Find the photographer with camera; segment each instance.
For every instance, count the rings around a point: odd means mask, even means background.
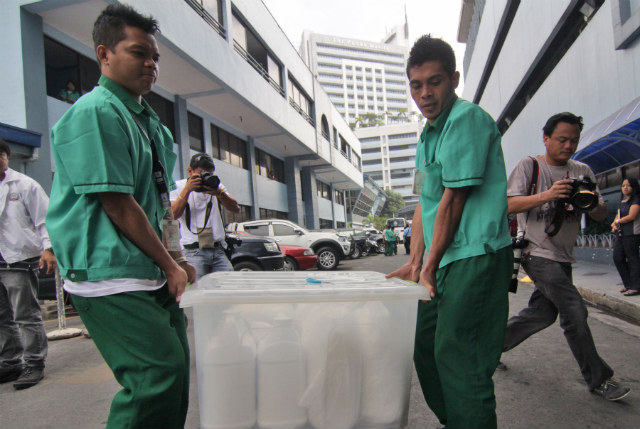
[[[522,266],[536,285],[527,307],[508,320],[503,351],[511,350],[530,336],[553,324],[558,316],[566,338],[590,391],[612,401],[620,400],[630,392],[629,388],[612,379],[613,371],[598,355],[587,321],[587,309],[580,294],[572,282],[573,247],[578,233],[582,214],[587,213],[595,220],[602,221],[606,215],[606,207],[598,193],[593,172],[587,165],[570,159],[576,151],[583,126],[582,118],[564,111],[549,118],[543,129],[543,139],[546,149],[545,154],[536,158],[526,157],[518,163],[509,177],[507,192],[509,213],[518,213],[518,231],[528,240],[528,244],[522,251]],[[537,180],[535,180],[535,163],[539,164]],[[498,369],[507,369],[501,362]]]
[[[236,200],[230,196],[218,177],[214,175],[215,167],[212,157],[205,153],[199,153],[192,156],[188,170],[189,178],[176,181],[177,188],[170,193],[171,205],[174,217],[180,221],[181,243],[184,248],[184,253],[188,260],[196,269],[196,275],[198,279],[208,273],[220,271],[233,271],[233,267],[225,252],[226,246],[224,228],[218,201],[229,211],[236,213],[240,210]]]

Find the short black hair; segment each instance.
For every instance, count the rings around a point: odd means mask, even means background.
[[[0,153],[6,153],[8,157],[11,155],[11,150],[9,145],[7,141],[2,138],[0,138]]]
[[[95,21],[92,35],[94,43],[94,48],[103,45],[113,52],[118,43],[126,38],[124,27],[127,26],[136,27],[151,35],[155,35],[159,30],[157,20],[150,16],[145,16],[136,11],[133,7],[125,4],[117,3],[108,6],[104,9]]]
[[[456,70],[456,61],[454,52],[451,46],[446,42],[439,38],[434,38],[427,34],[419,38],[414,44],[410,52],[406,68],[407,77],[409,78],[409,70],[415,66],[419,66],[429,61],[439,61],[449,77],[453,76]]]
[[[581,132],[584,126],[582,117],[569,112],[561,112],[550,117],[547,121],[543,128],[543,135],[549,137],[551,136],[556,127],[558,123],[563,122],[571,124],[578,125]]]
[[[213,169],[215,172],[215,166],[212,158],[209,154],[203,153],[198,153],[193,155],[190,161],[190,165],[191,169],[202,168],[206,170],[209,170]]]

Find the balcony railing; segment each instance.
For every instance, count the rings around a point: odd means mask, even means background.
[[[222,25],[196,0],[184,0],[190,6],[202,17],[204,21],[208,24],[215,30],[224,38],[226,38],[226,32]]]
[[[234,40],[234,48],[238,54],[239,54],[274,88],[280,95],[285,96],[285,92],[278,82],[275,81],[258,61],[253,58],[238,42]]]
[[[362,168],[360,164],[359,166],[358,163],[356,159],[348,156],[349,155],[342,150],[343,149],[338,149],[336,148],[340,154],[352,164],[358,171],[362,172]]]
[[[315,127],[315,122],[313,118],[305,111],[291,98],[289,98],[289,104],[310,124]]]

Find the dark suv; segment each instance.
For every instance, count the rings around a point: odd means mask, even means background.
[[[226,236],[227,246],[227,254],[233,266],[235,271],[262,271],[283,270],[284,256],[275,240],[268,238],[251,236],[246,234],[239,235],[227,233]]]

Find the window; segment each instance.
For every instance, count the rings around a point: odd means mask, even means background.
[[[615,43],[616,49],[625,49],[631,45],[640,34],[640,0],[612,0],[612,17]]]
[[[321,133],[324,138],[328,141],[330,141],[329,128],[328,122],[326,116],[323,114],[321,118]]]
[[[312,102],[310,98],[303,91],[293,78],[289,75],[288,85],[289,97],[290,105],[302,116],[312,125],[315,125],[314,121],[312,117]]]
[[[245,225],[244,227],[244,231],[249,234],[259,236],[269,236],[269,228],[268,224],[257,224],[255,225]]]
[[[161,121],[171,132],[175,139],[175,130],[174,107],[174,103],[160,96],[153,92],[149,92],[143,97],[158,115]]]
[[[275,210],[260,208],[260,219],[288,219],[288,215],[286,212],[282,212]]]
[[[240,168],[248,169],[246,142],[243,140],[227,132],[212,124],[211,125],[211,135],[213,151],[213,156],[218,159],[225,162]]]
[[[333,228],[333,224],[332,220],[319,218],[319,223],[320,229],[331,229]]]
[[[235,213],[228,211],[223,205],[223,218],[226,224],[233,222],[243,222],[251,220],[252,216],[251,215],[251,207],[244,205],[239,205],[240,209],[239,213]]]
[[[317,189],[317,196],[321,198],[328,199],[330,199],[330,186],[318,180],[316,181]]]
[[[287,236],[296,235],[295,231],[294,230],[291,226],[277,223],[272,224],[272,225],[274,233],[274,236]]]
[[[219,0],[185,0],[203,19],[206,22],[220,34],[225,37],[225,31],[222,25],[223,22],[221,4]]]
[[[285,184],[284,169],[284,162],[281,160],[257,148],[255,149],[256,161],[256,173],[267,178],[278,181]]]
[[[188,120],[189,144],[190,148],[198,152],[204,152],[203,125],[202,118],[190,112],[187,112]]]
[[[334,202],[341,205],[345,205],[344,193],[341,191],[336,191],[338,190],[334,191]]]
[[[48,96],[61,99],[61,91],[67,88],[68,83],[72,82],[79,97],[80,96],[92,90],[97,84],[100,76],[100,72],[96,61],[88,58],[45,36],[44,41],[46,85]]]
[[[282,67],[280,63],[268,50],[265,46],[244,22],[235,10],[232,15],[232,24],[234,44],[234,49],[279,92],[284,96],[284,91],[282,87],[282,77],[281,73]]]

